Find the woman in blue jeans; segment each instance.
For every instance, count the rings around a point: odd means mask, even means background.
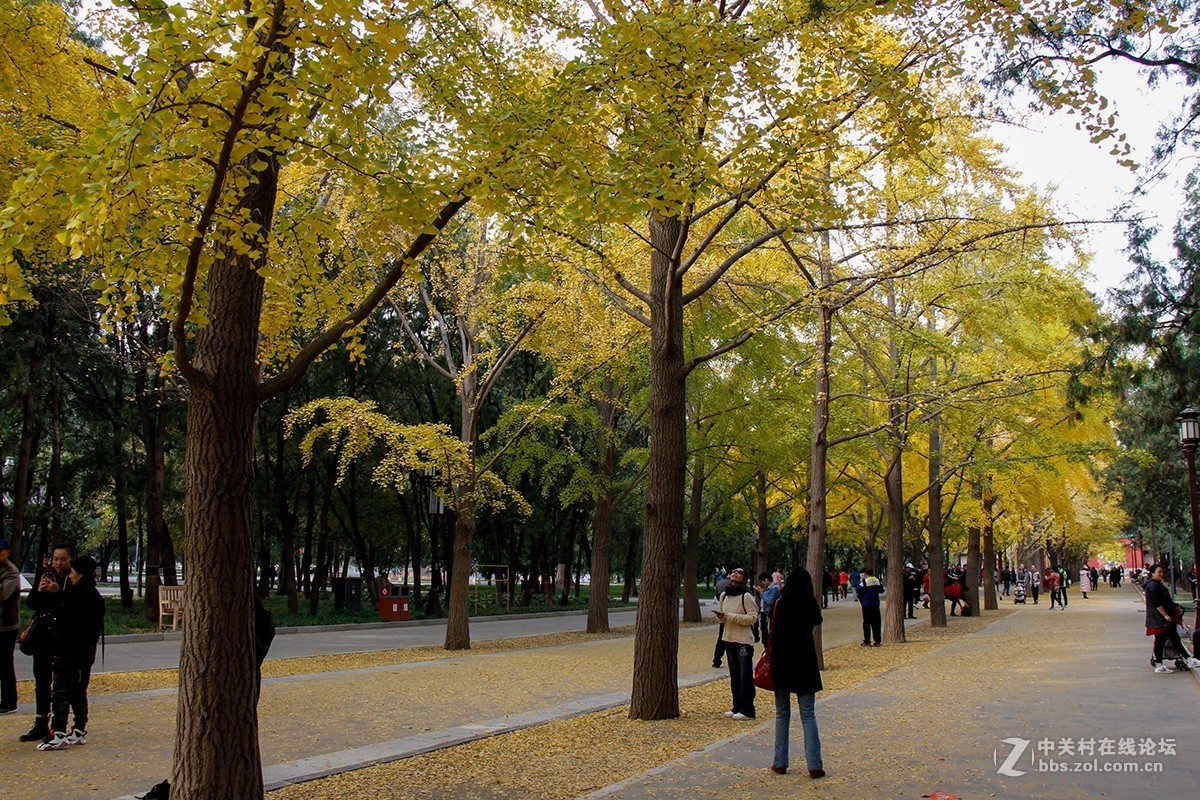
[[[804,568],[796,568],[787,576],[780,598],[775,603],[770,652],[771,673],[774,681],[776,710],[774,759],[771,770],[779,774],[786,774],[789,763],[789,739],[791,715],[791,695],[797,694],[804,738],[805,757],[810,778],[819,778],[825,775],[821,757],[819,733],[815,713],[815,694],[823,688],[813,640],[813,628],[822,622],[820,607],[815,597],[812,577]]]

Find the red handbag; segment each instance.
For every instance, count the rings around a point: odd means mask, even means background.
[[[770,655],[770,641],[764,647],[763,654],[758,661],[754,669],[753,682],[756,687],[769,691],[774,691],[775,685],[771,672]],[[773,639],[775,628],[775,617],[778,606],[777,600],[771,616],[770,634]]]

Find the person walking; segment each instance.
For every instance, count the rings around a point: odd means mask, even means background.
[[[863,639],[862,646],[868,646],[873,645],[877,647],[881,645],[881,633],[880,596],[885,590],[879,579],[874,576],[873,570],[866,568],[859,592],[858,598],[862,606],[863,630]]]
[[[53,667],[51,736],[37,746],[40,751],[58,750],[70,745],[86,744],[88,719],[87,689],[99,639],[103,630],[104,602],[95,585],[96,560],[83,555],[72,562],[58,615],[52,649]],[[67,719],[69,711],[73,716],[73,726],[68,732]]]
[[[904,576],[904,586],[905,616],[909,619],[916,619],[915,611],[917,602],[920,595],[920,586],[915,568],[910,564],[906,564]]]
[[[1173,670],[1163,663],[1165,646],[1169,641],[1181,657],[1186,659],[1187,666],[1194,669],[1200,667],[1200,660],[1190,655],[1181,640],[1176,626],[1179,614],[1170,592],[1164,584],[1165,570],[1159,563],[1151,566],[1150,575],[1144,586],[1146,608],[1145,623],[1147,636],[1154,636],[1154,640],[1151,663],[1156,673],[1169,673]]]
[[[1083,598],[1087,599],[1089,591],[1092,591],[1092,580],[1091,573],[1088,567],[1084,566],[1080,571],[1080,590]]]
[[[1038,604],[1038,599],[1042,583],[1042,576],[1040,571],[1036,570],[1031,563],[1026,572],[1029,584],[1028,586],[1034,605]]]
[[[724,627],[721,636],[726,648],[732,696],[732,708],[724,715],[739,720],[755,719],[755,687],[753,682],[754,654],[752,626],[758,621],[758,606],[748,586],[745,571],[737,567],[730,573],[731,583],[722,598],[716,615]]]
[[[810,779],[824,777],[819,733],[815,712],[815,694],[823,689],[813,637],[813,628],[822,623],[822,614],[815,597],[812,576],[803,568],[796,568],[789,573],[780,597],[776,602],[773,617],[773,633],[769,652],[776,707],[774,755],[771,770],[778,774],[786,774],[789,764],[789,747],[792,694],[797,695],[803,735],[806,765]]]
[[[9,559],[10,547],[8,540],[0,539],[0,715],[12,713],[17,710],[18,700],[14,658],[15,644],[19,631],[20,572],[16,565]]]
[[[828,604],[830,595],[835,595],[835,601],[836,597],[834,587],[835,582],[834,573],[830,570],[826,570],[822,576],[822,600],[821,602],[822,608],[828,608]]]
[[[1049,593],[1051,600],[1050,610],[1054,610],[1056,603],[1065,609],[1065,605],[1062,605],[1060,592],[1061,576],[1057,570],[1053,566],[1046,571],[1044,579],[1044,588]]]
[[[26,604],[35,614],[55,618],[61,605],[63,590],[68,580],[71,562],[75,554],[73,546],[66,543],[59,543],[52,548],[49,567],[44,567],[26,599]],[[47,648],[32,655],[32,669],[35,691],[35,720],[32,728],[18,739],[23,742],[41,742],[50,736],[51,691],[52,687],[52,653]]]

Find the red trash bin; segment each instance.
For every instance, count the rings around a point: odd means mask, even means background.
[[[379,612],[381,619],[391,621],[406,621],[410,620],[410,598],[406,597],[384,597],[380,599],[379,608]]]

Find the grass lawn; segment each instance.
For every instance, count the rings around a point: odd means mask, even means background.
[[[266,607],[272,612],[277,627],[291,627],[378,622],[380,618],[365,597],[360,611],[335,610],[332,592],[326,592],[321,596],[315,616],[307,614],[308,602],[302,595],[300,599],[300,613],[288,614],[286,597],[272,595],[265,600]],[[470,615],[477,616],[586,610],[590,591],[588,587],[581,587],[579,596],[566,605],[546,604],[542,595],[535,595],[529,606],[512,605],[511,611],[496,605],[494,590],[490,587],[480,585],[476,601],[475,587],[471,587]],[[126,610],[121,607],[119,597],[106,597],[105,631],[107,635],[157,632],[157,617],[151,621],[144,616],[142,598],[135,597],[133,610]],[[610,608],[619,608],[631,605],[620,602],[621,586],[612,586],[610,590]],[[21,627],[27,623],[32,613],[22,602],[21,607]],[[421,610],[414,606],[411,619],[418,620],[428,618]]]

